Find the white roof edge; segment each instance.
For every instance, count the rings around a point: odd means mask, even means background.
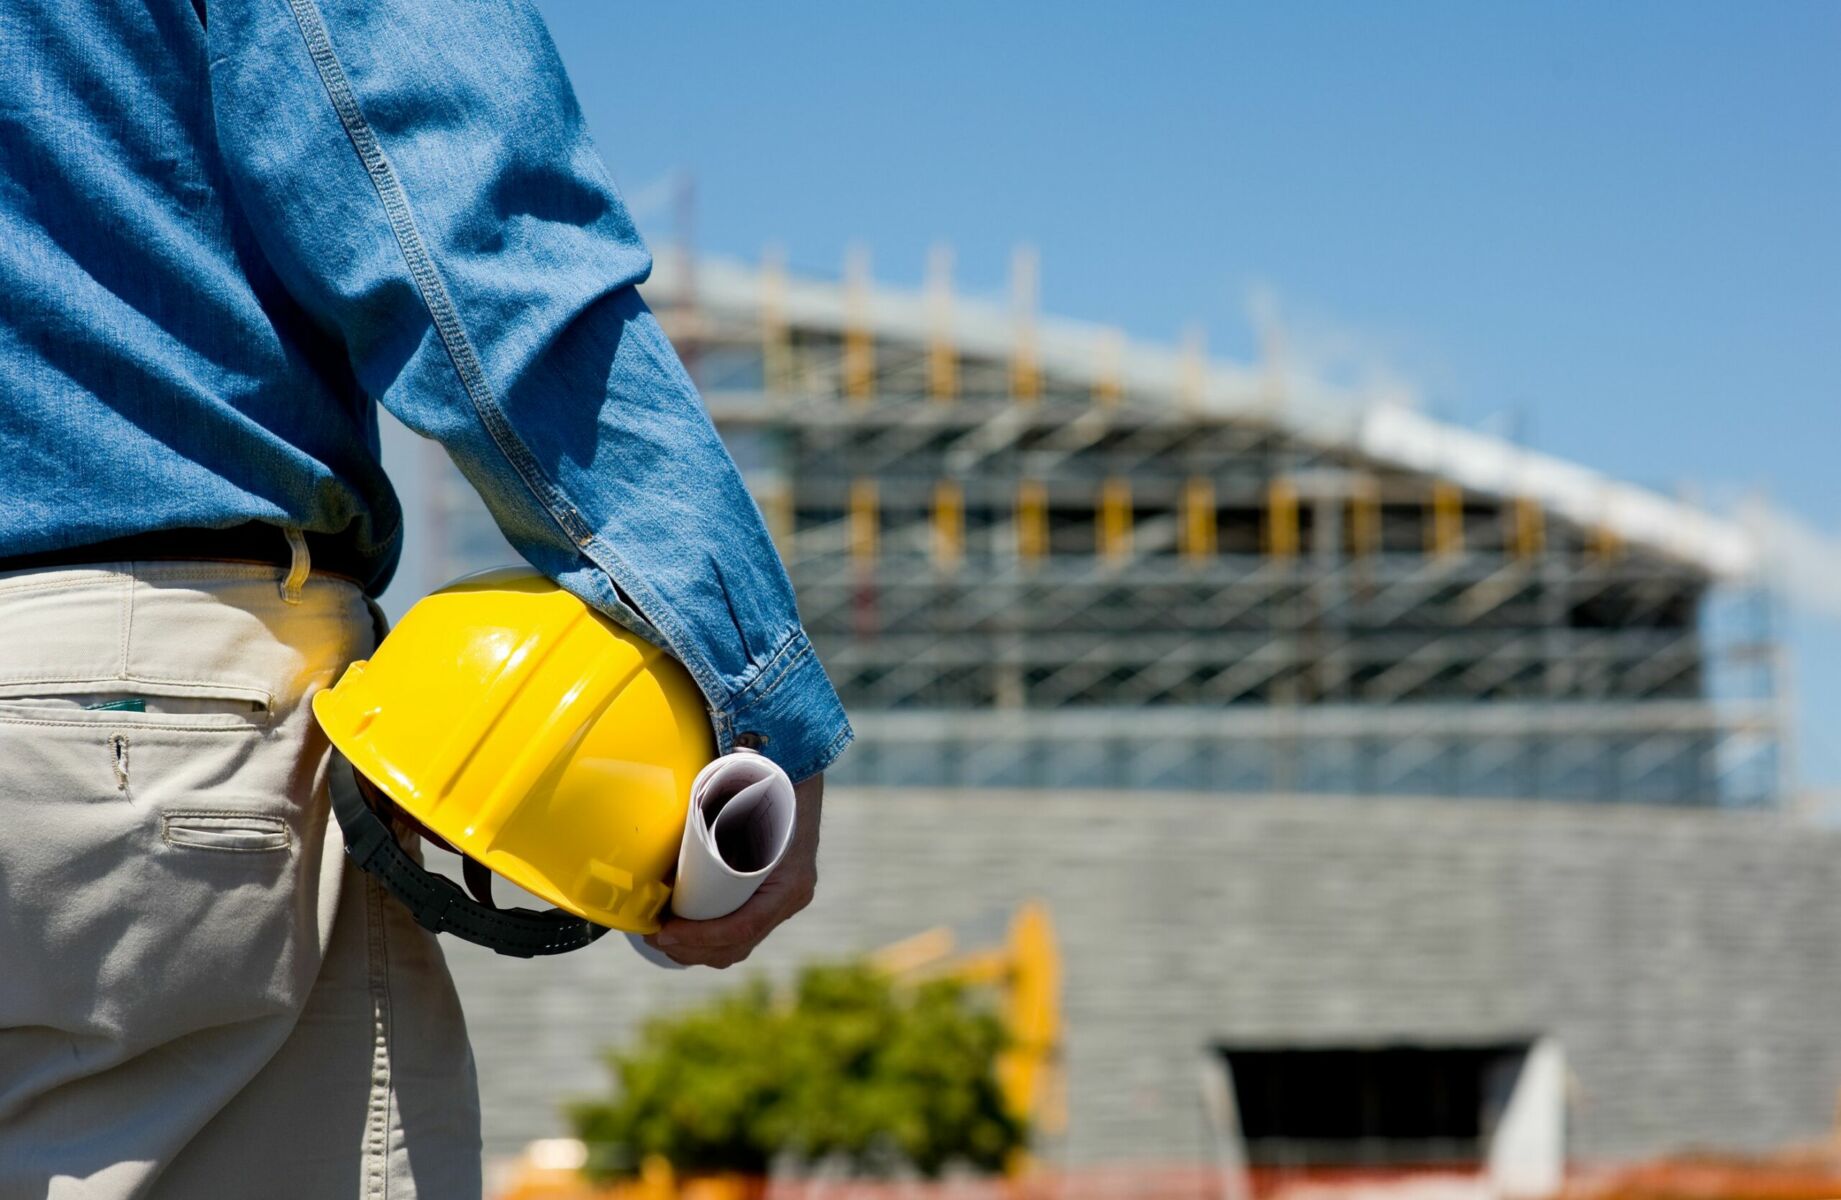
[[[1447,479],[1469,489],[1530,498],[1548,510],[1582,526],[1606,528],[1620,538],[1701,565],[1714,574],[1728,577],[1748,574],[1758,566],[1756,539],[1740,524],[1570,462],[1388,404],[1376,404],[1363,413],[1355,440],[1356,448],[1369,456]]]
[[[1532,499],[1548,510],[1582,526],[1604,528],[1623,540],[1693,563],[1720,577],[1747,576],[1759,567],[1758,540],[1740,523],[1567,461],[1428,416],[1403,404],[1399,396],[1342,387],[1289,367],[1281,375],[1266,367],[1209,359],[1200,370],[1197,404],[1208,413],[1252,416],[1314,441],[1450,480],[1469,490]],[[1184,385],[1185,355],[1167,346],[1124,339],[1115,330],[1093,323],[1039,315],[1032,322],[1038,360],[1044,373],[1094,384],[1110,369],[1128,396],[1178,396]],[[865,290],[866,317],[873,329],[890,337],[924,343],[943,329],[964,352],[1006,358],[1016,345],[1016,317],[1009,304],[956,294],[943,314],[924,292],[876,285]],[[709,310],[752,317],[760,311],[766,283],[763,272],[731,258],[699,257],[695,264],[696,303]],[[778,299],[789,325],[843,330],[850,315],[844,284],[786,275]],[[658,271],[644,289],[653,302],[683,302],[682,259],[668,247],[658,255]],[[1109,364],[1100,357],[1108,338],[1116,349]]]

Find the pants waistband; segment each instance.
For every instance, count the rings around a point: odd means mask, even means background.
[[[216,561],[254,563],[294,570],[304,555],[310,569],[362,583],[366,572],[346,537],[288,529],[264,522],[254,521],[223,529],[187,528],[150,531],[72,547],[0,557],[0,573],[103,563],[172,561]]]
[[[244,563],[167,561],[110,563],[21,571],[0,576],[0,626],[8,632],[0,648],[0,698],[99,691],[171,696],[220,695],[255,697],[274,713],[315,685],[328,683],[351,659],[365,655],[382,635],[381,613],[355,584],[299,569]]]

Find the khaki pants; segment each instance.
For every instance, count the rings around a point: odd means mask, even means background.
[[[345,859],[326,788],[353,785],[312,718],[308,699],[375,642],[372,611],[356,586],[306,572],[299,560],[294,571],[219,563],[145,563],[0,574],[0,1200],[143,1197],[468,1198],[480,1195],[478,1090],[458,1002],[437,943]]]

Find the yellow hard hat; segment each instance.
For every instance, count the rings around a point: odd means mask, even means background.
[[[424,925],[520,955],[573,949],[611,928],[638,933],[653,932],[668,900],[693,778],[717,753],[704,697],[686,670],[667,653],[596,612],[570,593],[529,569],[503,569],[467,576],[427,596],[409,610],[368,661],[352,662],[335,686],[315,695],[312,706],[320,724],[360,777],[403,813],[466,858],[470,886],[489,869],[564,911],[497,910],[487,894],[475,905],[446,878],[422,871],[369,804],[332,789],[350,854],[398,895]]]

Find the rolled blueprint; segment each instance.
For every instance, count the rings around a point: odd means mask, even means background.
[[[790,842],[797,814],[792,782],[780,766],[752,750],[740,749],[711,761],[693,780],[670,904],[671,913],[690,920],[708,920],[730,914],[743,906],[781,861]],[[635,935],[628,935],[637,952],[650,961],[667,966],[678,966]]]

